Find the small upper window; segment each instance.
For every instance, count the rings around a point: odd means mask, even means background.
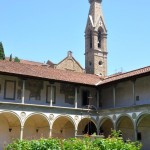
[[[89,64],[91,67],[92,64],[90,60]]]
[[[102,61],[99,61],[99,62],[100,67],[103,63]]]

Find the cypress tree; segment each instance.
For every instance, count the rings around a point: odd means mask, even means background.
[[[12,55],[11,53],[9,60],[10,61],[12,61]]]
[[[5,60],[5,55],[3,45],[1,41],[0,43],[0,60]]]

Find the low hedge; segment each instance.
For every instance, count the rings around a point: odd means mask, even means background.
[[[114,132],[114,134],[108,138],[107,139],[97,138],[94,139],[89,137],[85,137],[82,139],[76,138],[64,139],[66,140],[52,138],[48,139],[32,140],[33,141],[24,140],[20,141],[20,140],[15,141],[7,146],[5,149],[6,150],[140,150],[141,148],[141,144],[138,142],[134,142],[128,141],[124,142],[122,138],[122,137],[117,136],[120,134]]]

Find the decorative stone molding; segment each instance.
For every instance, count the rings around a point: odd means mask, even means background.
[[[22,112],[20,113],[21,119],[24,119],[26,117],[26,113],[24,112]]]
[[[54,115],[52,114],[50,114],[49,117],[50,120],[53,120],[54,119]]]
[[[97,116],[96,119],[97,122],[99,122],[99,116]]]
[[[136,113],[133,113],[132,116],[133,119],[136,119],[137,117]]]
[[[76,122],[79,118],[80,117],[76,115],[74,118]]]
[[[113,115],[113,119],[115,122],[117,118],[116,115]]]

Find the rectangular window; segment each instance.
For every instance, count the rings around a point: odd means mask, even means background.
[[[90,92],[87,90],[83,91],[82,92],[82,105],[84,106],[89,105],[89,98]]]
[[[56,101],[56,86],[51,86],[49,85],[47,86],[47,90],[46,90],[46,101],[47,103],[50,103],[52,97],[52,103],[55,104]],[[53,88],[51,89],[51,88]],[[51,95],[52,94],[52,96]],[[51,91],[52,90],[52,91]]]
[[[16,81],[7,80],[5,81],[4,94],[4,99],[15,100],[16,86]]]

